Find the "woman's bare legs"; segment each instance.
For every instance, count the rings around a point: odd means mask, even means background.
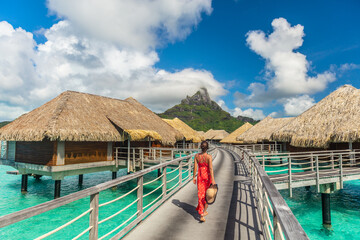
[[[208,205],[209,204],[205,203],[204,210],[204,215],[203,213],[204,216],[208,215],[208,212],[206,211],[208,207]]]

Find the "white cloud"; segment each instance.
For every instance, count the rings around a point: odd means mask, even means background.
[[[194,94],[200,87],[207,87],[210,95],[215,99],[227,93],[222,84],[215,80],[213,76],[209,71],[189,68],[170,72],[153,67],[159,61],[158,54],[153,50],[143,51],[132,49],[121,48],[114,44],[78,32],[76,28],[68,21],[61,21],[44,31],[47,42],[37,45],[32,38],[32,34],[20,29],[13,29],[11,25],[5,22],[0,22],[0,83],[0,104],[6,106],[0,114],[0,120],[12,119],[22,113],[40,105],[66,90],[73,90],[86,92],[118,98],[134,97],[155,111],[162,111],[179,102],[184,96]]]
[[[360,69],[360,64],[349,63],[345,63],[345,64],[340,65],[339,70],[342,71],[347,71],[356,69]]]
[[[265,77],[266,83],[252,83],[247,89],[252,93],[249,95],[238,93],[235,94],[235,104],[240,107],[250,106],[253,107],[262,107],[274,101],[295,96],[302,94],[311,94],[322,91],[327,87],[328,83],[335,81],[336,77],[334,72],[328,71],[309,77],[308,72],[311,64],[307,61],[306,56],[295,50],[302,46],[304,34],[304,27],[300,24],[292,26],[283,18],[277,18],[272,21],[273,32],[267,36],[263,31],[258,30],[248,32],[246,41],[250,49],[255,52],[266,60],[265,71]]]
[[[307,110],[315,104],[315,100],[307,95],[302,95],[302,96],[290,98],[286,99],[284,105],[284,109],[286,114],[292,116],[296,116],[302,113]]]
[[[250,108],[243,110],[237,107],[236,107],[233,112],[233,116],[238,117],[236,116],[241,116],[253,118],[255,120],[260,120],[264,118],[265,118],[265,116],[262,110],[258,109],[254,109]]]
[[[130,47],[143,50],[149,48],[153,48],[165,42],[183,39],[189,35],[193,27],[197,25],[201,20],[201,13],[211,14],[212,9],[211,4],[211,0],[170,0],[109,0],[105,1],[97,0],[93,1],[81,0],[48,0],[48,7],[60,17],[68,19],[80,30],[86,33],[105,40],[109,40],[122,46]]]

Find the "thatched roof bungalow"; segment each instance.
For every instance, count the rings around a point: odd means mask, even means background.
[[[270,142],[272,141],[271,137],[272,133],[281,128],[285,125],[289,123],[294,118],[280,118],[276,119],[269,116],[268,116],[258,123],[237,137],[236,140],[241,141],[245,143],[259,143],[264,141],[265,142]]]
[[[13,161],[18,162],[52,166],[94,162],[113,160],[113,145],[126,140],[135,141],[158,141],[165,145],[173,145],[178,140],[182,139],[183,135],[166,123],[153,112],[132,98],[121,100],[89,94],[71,91],[66,91],[50,101],[28,113],[21,116],[9,124],[0,129],[0,140],[14,142],[16,151]]]
[[[274,132],[272,137],[274,140],[290,142],[290,145],[303,148],[329,148],[331,144],[339,144],[344,143],[345,147],[348,148],[348,143],[353,142],[360,142],[360,108],[360,90],[348,85],[344,85],[333,92],[309,109],[297,117],[292,121],[282,128]]]
[[[193,129],[188,125],[184,122],[178,118],[173,118],[175,119],[163,119],[164,121],[170,125],[175,129],[181,133],[184,137],[186,142],[198,143],[202,141],[204,139],[198,132]]]
[[[215,130],[211,129],[209,130],[204,134],[204,138],[207,140],[215,141],[219,141],[228,136],[230,134],[224,130]]]
[[[253,125],[247,122],[241,126],[233,132],[228,135],[228,136],[224,138],[220,141],[221,143],[238,144],[242,144],[243,142],[244,141],[240,141],[236,140],[237,137],[252,127],[253,127]]]

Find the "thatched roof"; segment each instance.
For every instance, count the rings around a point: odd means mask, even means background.
[[[345,85],[330,94],[315,105],[297,117],[287,125],[273,134],[273,138],[279,141],[283,141],[290,142],[291,145],[301,147],[308,147],[327,148],[331,142],[353,142],[360,141],[360,90],[349,85]]]
[[[221,140],[230,134],[228,133],[224,130],[215,130],[211,129],[209,130],[204,134],[204,138],[207,140]]]
[[[219,142],[224,143],[235,143],[239,144],[244,142],[236,140],[237,137],[252,127],[253,125],[247,122],[241,126],[233,132],[228,135],[228,136],[224,138]]]
[[[200,134],[178,118],[175,118],[171,120],[169,119],[162,119],[169,124],[174,128],[184,135],[186,141],[191,141],[195,143],[201,142],[203,139],[203,138]]]
[[[202,136],[206,135],[205,134],[205,132],[203,131],[197,131],[199,135],[200,134]]]
[[[294,118],[280,118],[276,119],[269,116],[268,116],[236,138],[238,141],[242,141],[245,143],[255,143],[265,141],[271,141],[271,134],[281,128]]]
[[[64,141],[124,141],[129,135],[132,141],[142,140],[149,137],[154,140],[158,140],[165,144],[173,144],[178,140],[182,139],[183,135],[164,122],[160,117],[132,98],[121,100],[89,94],[70,91],[66,91],[50,101],[28,113],[21,116],[9,124],[0,129],[0,140],[17,141],[41,141],[45,139]]]

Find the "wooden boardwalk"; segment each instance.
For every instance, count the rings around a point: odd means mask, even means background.
[[[197,186],[190,182],[189,184],[170,198],[154,212],[123,238],[127,240],[132,239],[196,239],[200,238],[205,239],[263,239],[261,231],[254,198],[249,180],[243,167],[238,157],[234,158],[232,154],[225,150],[220,149],[214,161],[214,171],[216,182],[220,188],[218,194],[215,204],[210,206],[208,210],[209,214],[206,218],[206,223],[199,223],[199,217],[195,209],[197,204]]]

